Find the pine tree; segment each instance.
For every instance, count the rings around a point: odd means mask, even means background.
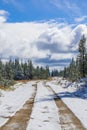
[[[85,45],[86,43],[86,39],[84,35],[83,35],[79,43],[79,50],[78,48],[79,52],[79,57],[78,55],[79,63],[79,69],[80,75],[81,77],[85,77],[86,76],[85,71],[85,61],[86,49]]]
[[[37,66],[34,72],[34,75],[35,79],[40,79],[40,70],[39,66]]]
[[[29,79],[29,72],[27,63],[26,62],[23,64],[21,64],[23,69],[24,80],[25,79]]]
[[[67,68],[65,66],[63,76],[65,78],[67,78]]]
[[[2,78],[2,71],[3,65],[1,59],[0,60],[0,81]]]
[[[29,75],[29,79],[33,79],[34,73],[34,68],[31,60],[29,61],[28,62],[28,69]]]
[[[69,66],[69,78],[73,81],[77,79],[76,72],[76,64],[73,58],[72,59],[72,60]]]
[[[86,52],[85,59],[85,73],[87,77],[87,54]]]
[[[52,77],[54,77],[54,71],[52,69],[51,76]]]
[[[15,59],[15,71],[14,78],[15,80],[19,80],[23,79],[23,69],[20,63],[19,64],[19,59]]]
[[[4,76],[5,78],[10,80],[13,79],[13,71],[10,60],[9,62],[6,62],[5,69],[5,75]]]
[[[49,66],[47,64],[46,68],[45,72],[46,71],[45,73],[46,77],[45,76],[46,80],[50,75]]]

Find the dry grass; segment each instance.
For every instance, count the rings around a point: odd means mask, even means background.
[[[19,82],[22,83],[26,83],[30,81],[31,80],[17,80],[14,82],[19,83]]]
[[[5,86],[7,87],[0,85],[0,89],[7,91],[11,90],[10,89],[10,86]]]

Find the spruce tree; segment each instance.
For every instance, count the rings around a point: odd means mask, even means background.
[[[28,61],[28,67],[29,75],[29,79],[33,79],[34,73],[34,69],[32,61],[30,61],[32,60]]]
[[[79,49],[78,47],[79,53],[78,57],[79,61],[79,69],[80,75],[81,77],[85,77],[86,75],[85,70],[85,66],[86,60],[85,62],[86,49],[85,45],[86,43],[86,39],[84,35],[83,35],[79,43]]]
[[[85,73],[87,77],[87,54],[86,52],[85,59]]]
[[[69,78],[73,81],[77,79],[76,72],[76,64],[73,58],[72,59],[72,60],[69,67]]]
[[[46,68],[45,72],[46,70],[45,74],[46,78],[45,76],[46,80],[50,75],[49,66],[47,64]]]

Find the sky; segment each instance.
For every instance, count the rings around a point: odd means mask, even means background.
[[[32,59],[35,65],[44,66],[49,65],[51,69],[57,68],[59,70],[64,68],[65,67],[70,63],[71,59],[76,57],[78,49],[78,44],[80,39],[83,34],[87,37],[87,7],[86,9],[87,4],[87,0],[0,0],[0,58],[5,59],[11,58],[12,57],[17,58],[17,57],[23,60]]]

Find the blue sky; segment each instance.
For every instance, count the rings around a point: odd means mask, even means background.
[[[87,25],[86,27],[87,19],[87,7],[86,9],[87,4],[87,0],[1,0],[0,3],[0,46],[3,46],[0,50],[0,56],[3,58],[15,57],[24,58],[29,58],[33,59],[34,62],[39,65],[44,65],[48,64],[51,68],[55,68],[62,69],[63,67],[68,65],[71,59],[71,58],[76,56],[77,49],[78,47],[78,43],[80,39],[82,34],[86,34],[84,35],[87,36]]]
[[[44,20],[55,19],[59,19],[57,18],[64,20],[64,21],[73,23],[75,20],[75,18],[77,18],[87,15],[87,10],[86,6],[87,4],[87,0],[25,0],[27,1],[23,0],[1,0],[0,4],[0,8],[1,10],[5,10],[9,12],[8,22],[16,22],[33,21]]]

